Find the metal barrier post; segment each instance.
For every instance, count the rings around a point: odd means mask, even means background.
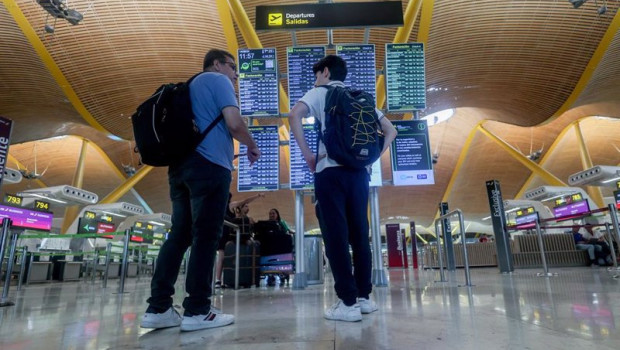
[[[613,260],[613,267],[610,267],[609,270],[613,270],[614,269],[618,270],[619,269],[617,261],[617,257],[613,245],[613,237],[611,231],[610,224],[605,222],[605,226],[607,237],[609,241],[610,246],[611,256]]]
[[[239,277],[240,249],[240,229],[238,226],[236,229],[236,237],[235,258],[235,279],[234,288],[235,290],[239,289]]]
[[[20,267],[19,278],[18,280],[17,291],[20,291],[22,286],[23,277],[24,275],[27,258],[28,249],[25,245],[22,249]]]
[[[541,231],[539,218],[537,218],[535,222],[535,226],[538,240],[539,248],[541,255],[542,262],[544,271],[543,273],[537,273],[537,276],[542,276],[547,277],[557,275],[557,273],[553,274],[549,272],[545,254],[545,250]]]
[[[471,282],[469,265],[468,258],[466,243],[464,226],[464,220],[462,212],[459,208],[452,212],[456,213],[459,219],[459,227],[461,235],[462,241],[463,252],[463,256],[465,275],[465,282],[466,280],[465,286],[472,286]],[[450,214],[452,213],[447,213]]]
[[[618,222],[618,212],[614,204],[609,204],[608,206],[613,227],[616,233],[616,241],[619,246],[620,244],[620,230]]]
[[[121,269],[121,274],[120,278],[119,291],[118,293],[120,294],[124,293],[124,289],[125,281],[126,276],[128,267],[128,253],[129,247],[130,229],[126,229],[128,230],[125,230],[124,245],[122,258]]]
[[[111,258],[112,243],[107,243],[107,248],[105,260],[105,265],[104,274],[103,279],[104,277],[102,288],[107,288],[107,284],[109,267]]]
[[[440,223],[440,219],[435,220],[436,243],[439,265],[440,281],[437,282],[446,282],[445,275],[443,270],[444,268],[442,248],[441,249],[440,231],[438,226],[439,222],[443,227],[443,222],[441,222]],[[443,232],[442,228],[441,232]]]
[[[297,190],[295,192],[295,236],[295,274],[293,282],[293,289],[305,289],[308,285],[307,278],[307,274],[305,266],[305,254],[304,239],[305,235],[304,222],[304,195],[303,191]]]
[[[2,230],[0,233],[0,277],[1,275],[2,267],[4,260],[4,258],[5,248],[9,240],[9,236],[10,232],[9,228],[11,224],[11,220],[8,218],[4,218],[2,221]],[[10,274],[8,270],[7,269],[7,273],[6,277],[10,279]]]
[[[26,285],[29,285],[30,278],[32,269],[33,268],[34,256],[35,256],[34,253],[30,253],[29,262],[29,267],[27,272],[26,281]]]
[[[373,284],[378,287],[384,287],[388,285],[387,280],[386,272],[384,268],[381,247],[381,238],[378,193],[377,187],[370,187],[370,194],[369,198],[370,202],[371,220],[372,250],[372,265],[373,267],[371,279]]]
[[[11,240],[11,246],[9,254],[9,258],[7,264],[6,276],[3,289],[2,296],[0,300],[0,307],[5,306],[10,306],[15,304],[12,301],[8,300],[8,294],[10,286],[11,275],[12,273],[14,262],[15,253],[16,249],[18,232],[13,230]]]

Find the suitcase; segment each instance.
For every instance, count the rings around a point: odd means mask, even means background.
[[[239,287],[250,287],[254,284],[257,288],[260,283],[260,268],[259,264],[260,254],[260,243],[252,240],[250,244],[243,240],[240,246],[239,267]],[[235,252],[236,248],[234,242],[228,242],[225,246],[225,250],[223,268],[223,283],[228,287],[234,288],[235,282]]]

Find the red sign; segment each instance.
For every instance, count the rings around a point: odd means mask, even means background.
[[[400,229],[400,224],[386,224],[386,238],[388,258],[388,268],[408,268],[405,235],[405,231]]]
[[[96,233],[99,234],[106,233],[115,232],[115,226],[114,224],[106,223],[99,222],[97,225],[97,229]],[[115,237],[112,235],[104,235],[100,237],[104,238],[112,239]]]

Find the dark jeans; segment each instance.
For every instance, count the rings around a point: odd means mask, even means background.
[[[369,239],[369,227],[367,213],[369,186],[369,175],[365,169],[358,170],[341,167],[331,167],[315,174],[315,195],[317,200],[316,211],[325,245],[326,255],[329,260],[335,283],[335,290],[338,296],[345,304],[350,306],[355,303],[357,297],[367,298],[372,290],[371,278],[372,268],[372,262]],[[349,245],[353,253],[353,265],[349,249]]]
[[[161,247],[151,285],[151,296],[147,301],[154,309],[165,310],[171,307],[174,288],[184,253],[191,245],[191,251],[186,274],[186,291],[189,295],[182,301],[185,311],[194,314],[207,314],[210,309],[211,286],[215,253],[221,234],[231,179],[231,174],[229,170],[210,162],[197,153],[195,153],[180,164],[169,168],[168,173],[172,206],[172,226],[168,238]]]

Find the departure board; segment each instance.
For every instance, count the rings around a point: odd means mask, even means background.
[[[257,162],[250,166],[249,160],[247,158],[247,146],[241,144],[239,148],[239,160],[237,188],[237,192],[279,190],[279,147],[278,126],[273,126],[249,126],[248,128],[253,138],[260,149],[261,155]]]
[[[279,114],[278,94],[279,90],[278,86],[276,49],[238,49],[239,83],[239,92],[240,108],[242,116],[256,117],[269,116],[274,116]]]
[[[387,110],[393,112],[404,112],[408,111],[421,110],[426,108],[425,67],[424,47],[423,43],[405,43],[403,44],[386,44],[386,82]]]
[[[356,89],[362,90],[371,94],[376,100],[376,76],[375,53],[375,46],[371,44],[365,45],[338,45],[335,52],[346,61],[347,65],[348,73],[344,83],[347,86]]]
[[[287,47],[288,88],[290,108],[303,97],[305,93],[314,87],[314,83],[316,79],[312,69],[313,65],[325,56],[325,47]]]
[[[314,189],[314,175],[310,171],[292,132],[291,131],[290,136],[290,189],[295,190]],[[311,148],[312,152],[316,154],[317,141],[317,134],[313,124],[306,124],[302,126],[306,140]]]

